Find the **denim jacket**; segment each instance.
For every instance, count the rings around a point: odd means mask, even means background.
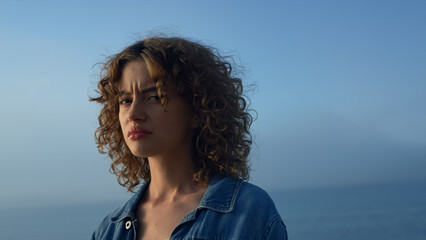
[[[169,239],[204,239],[231,240],[242,239],[246,240],[253,239],[267,239],[276,240],[280,239],[287,240],[287,235],[286,228],[272,200],[265,191],[256,186],[246,182],[228,177],[216,177],[210,183],[198,207],[187,214],[173,231]],[[149,181],[140,187],[140,188],[124,206],[107,215],[92,236],[92,240],[132,240],[136,239],[136,229],[138,226],[136,215],[136,208],[141,197],[149,185]]]

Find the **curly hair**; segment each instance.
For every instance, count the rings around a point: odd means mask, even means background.
[[[112,159],[111,170],[117,177],[119,184],[125,187],[130,191],[142,181],[150,179],[150,170],[147,158],[135,157],[125,143],[119,120],[118,89],[117,84],[120,79],[124,67],[128,62],[143,59],[149,67],[151,77],[155,83],[164,109],[167,104],[167,84],[173,84],[177,86],[179,96],[184,98],[194,111],[198,124],[193,141],[195,154],[196,168],[193,175],[193,180],[198,183],[206,184],[217,174],[248,180],[249,170],[248,157],[252,142],[252,137],[249,130],[253,119],[247,108],[247,101],[244,95],[242,80],[234,75],[232,67],[227,57],[222,57],[216,49],[205,46],[199,43],[181,38],[154,37],[139,41],[128,47],[118,54],[110,56],[103,65],[97,92],[100,95],[89,100],[103,104],[98,118],[99,126],[95,132],[95,136],[99,151],[103,153],[107,150],[108,155]]]

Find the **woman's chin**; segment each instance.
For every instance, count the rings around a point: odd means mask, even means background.
[[[142,151],[131,151],[134,156],[144,158],[148,157],[146,153],[145,155]]]
[[[151,156],[145,149],[145,151],[139,148],[135,149],[130,149],[130,150],[134,156],[142,158],[146,158],[150,156]]]

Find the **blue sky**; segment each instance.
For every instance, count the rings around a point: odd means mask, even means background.
[[[426,179],[426,1],[168,1],[4,1],[0,2],[0,133],[1,166],[0,171],[0,202],[3,207],[105,201],[128,198],[128,194],[117,184],[113,175],[108,172],[110,161],[97,152],[93,134],[96,127],[99,107],[88,101],[88,96],[94,94],[99,70],[96,64],[149,33],[160,32],[196,39],[218,48],[225,54],[232,55],[244,68],[244,78],[247,84],[255,84],[257,88],[249,93],[258,117],[252,128],[256,143],[252,152],[252,182],[268,190],[322,187]]]

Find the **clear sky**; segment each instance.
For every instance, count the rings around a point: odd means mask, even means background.
[[[28,205],[63,204],[125,199],[129,195],[116,182],[114,175],[108,172],[110,160],[97,152],[93,134],[97,124],[98,105],[88,102],[88,95],[94,95],[99,69],[96,64],[152,31],[188,37],[218,48],[225,54],[232,55],[245,69],[244,78],[247,84],[256,84],[255,90],[249,93],[252,100],[251,107],[257,110],[258,117],[252,129],[255,140],[252,153],[252,182],[268,190],[322,187],[426,179],[426,1],[379,1],[173,1],[46,1],[22,1],[0,0],[0,207]]]

